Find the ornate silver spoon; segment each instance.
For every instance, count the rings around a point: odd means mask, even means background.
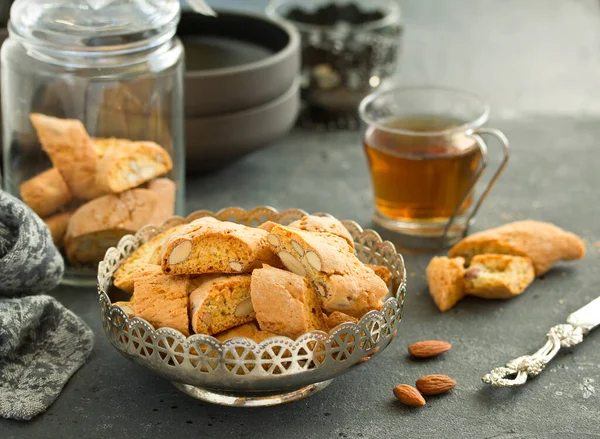
[[[575,346],[583,341],[583,337],[600,324],[600,296],[577,311],[569,315],[566,324],[562,324],[552,327],[547,335],[548,339],[545,345],[532,355],[523,356],[509,362],[503,367],[496,368],[482,378],[482,382],[498,387],[513,387],[525,384],[527,378],[536,376],[543,371],[548,363],[556,356],[560,349]]]

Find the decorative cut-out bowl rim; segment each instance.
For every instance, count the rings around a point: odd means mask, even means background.
[[[175,329],[166,327],[156,328],[141,317],[129,318],[119,306],[113,305],[107,291],[111,286],[114,272],[126,258],[142,244],[154,236],[176,225],[186,223],[205,216],[256,226],[267,220],[288,223],[309,214],[301,209],[288,209],[281,211],[269,206],[262,206],[247,211],[238,207],[224,208],[215,213],[207,210],[196,211],[185,217],[173,216],[159,226],[146,225],[134,235],[125,235],[116,246],[109,249],[98,267],[98,292],[104,331],[112,345],[125,356],[176,382],[193,385],[200,385],[225,390],[243,389],[262,391],[269,390],[270,386],[263,381],[271,379],[278,382],[272,390],[282,388],[282,380],[291,375],[308,374],[315,379],[307,377],[289,386],[318,382],[333,378],[385,349],[397,333],[397,326],[402,319],[406,289],[406,272],[403,259],[391,242],[383,240],[375,230],[363,230],[356,222],[349,220],[342,221],[353,237],[358,250],[371,249],[362,242],[370,240],[390,254],[392,260],[386,260],[385,265],[393,272],[392,280],[388,286],[389,292],[382,311],[370,311],[356,323],[347,322],[337,326],[330,331],[313,331],[305,333],[295,340],[285,336],[272,336],[258,343],[247,337],[236,337],[220,342],[212,336],[201,334],[186,335]],[[206,363],[207,370],[198,371],[198,378],[190,375],[194,366],[190,364],[191,349],[195,349],[195,361]],[[349,358],[338,366],[327,357],[332,349],[344,353]],[[233,378],[232,382],[213,382],[207,377],[221,367],[225,368],[219,376]],[[282,370],[266,370],[266,364],[270,365],[269,361],[262,361],[265,354]],[[241,349],[251,354],[251,360],[237,358],[235,351]],[[129,338],[137,334],[142,339],[145,347],[135,346]],[[386,324],[394,330],[383,337],[379,332]],[[247,380],[252,377],[261,379],[263,383],[257,386]],[[271,355],[281,355],[282,348],[290,357],[272,359]],[[294,363],[283,370],[280,363]],[[313,361],[312,367],[305,368],[307,361]],[[311,215],[332,216],[320,212]],[[316,343],[322,350],[314,348]],[[351,343],[352,350],[346,348]],[[347,338],[353,341],[346,343]]]

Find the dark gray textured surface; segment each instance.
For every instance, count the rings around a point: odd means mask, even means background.
[[[600,278],[600,221],[598,154],[600,119],[594,115],[600,106],[600,13],[596,1],[507,1],[497,0],[450,2],[406,2],[407,35],[402,80],[409,83],[428,81],[473,88],[494,102],[496,118],[493,124],[506,132],[515,147],[508,168],[479,215],[476,230],[515,219],[532,218],[551,221],[585,237],[589,253],[582,262],[561,266],[533,284],[524,296],[501,302],[467,299],[447,314],[439,314],[427,292],[423,273],[430,256],[405,254],[410,287],[399,338],[380,356],[335,381],[322,392],[306,400],[270,409],[229,409],[194,401],[145,370],[133,365],[112,349],[101,331],[95,291],[59,288],[54,295],[86,320],[96,333],[96,348],[88,364],[77,373],[49,412],[30,423],[0,421],[0,438],[138,437],[365,438],[401,437],[528,438],[600,438],[600,331],[591,334],[583,344],[559,356],[544,373],[521,389],[489,389],[479,379],[493,367],[542,346],[546,331],[599,293]],[[245,207],[267,204],[280,208],[300,207],[310,211],[325,211],[370,226],[371,191],[357,133],[320,134],[298,132],[214,175],[189,181],[188,210],[215,209],[236,204]],[[459,383],[449,395],[433,397],[423,409],[407,409],[393,400],[392,387],[402,382],[411,383],[425,373],[447,373]],[[453,350],[436,360],[418,363],[407,359],[406,346],[413,341],[435,337],[453,342]]]

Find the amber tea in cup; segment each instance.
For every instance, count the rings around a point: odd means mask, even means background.
[[[463,236],[476,211],[503,168],[508,157],[508,144],[502,132],[481,127],[487,120],[489,112],[487,105],[474,96],[454,90],[430,87],[412,87],[387,90],[367,97],[360,106],[361,116],[366,125],[363,143],[371,176],[374,195],[374,220],[383,227],[412,237],[410,247],[442,247],[450,245]],[[497,137],[503,145],[504,160],[480,198],[475,199],[474,190],[487,164],[487,146],[479,134],[489,134]]]

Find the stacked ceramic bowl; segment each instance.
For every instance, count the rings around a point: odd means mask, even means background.
[[[299,79],[300,59],[300,38],[292,26],[278,23],[262,16],[236,12],[218,11],[218,17],[209,17],[187,12],[183,14],[177,33],[186,50],[185,103],[187,158],[187,172],[192,173],[214,169],[268,144],[291,129],[296,121],[300,107]]]

